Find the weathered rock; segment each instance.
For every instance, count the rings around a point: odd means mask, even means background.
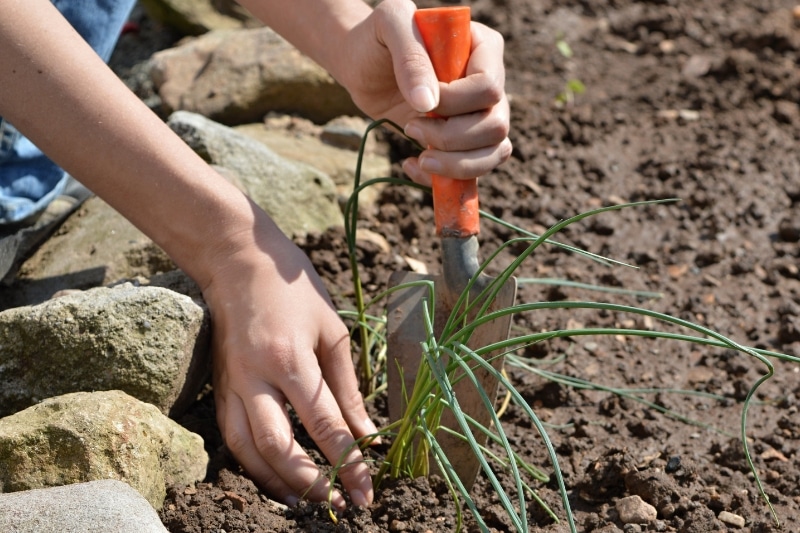
[[[20,282],[8,288],[0,283],[0,311],[11,308],[42,303],[60,291],[107,285],[129,279],[149,279],[159,274],[174,272],[177,267],[163,250],[150,239],[99,197],[91,197],[22,265],[17,277]],[[216,168],[220,173],[242,189],[238,176],[224,168]],[[186,291],[174,288],[180,293],[193,295],[199,292],[195,286]]]
[[[339,203],[342,207],[352,194],[356,175],[358,152],[349,147],[343,147],[345,137],[352,140],[358,130],[354,128],[344,131],[334,124],[341,124],[338,120],[330,127],[317,126],[310,123],[298,128],[288,128],[281,118],[268,120],[264,123],[237,126],[235,130],[261,142],[271,150],[283,157],[310,165],[329,176],[335,183]],[[373,139],[363,157],[361,169],[361,183],[373,178],[390,176],[391,172],[391,163],[388,156],[388,147],[377,144]],[[367,209],[374,205],[384,187],[382,183],[365,189],[360,193],[359,202],[361,207]],[[299,119],[287,117],[294,125]],[[334,137],[339,144],[338,146],[331,144]]]
[[[173,484],[191,484],[204,478],[208,461],[202,439],[165,416],[154,406],[140,401],[120,391],[74,393],[52,398],[0,420],[0,492],[13,492],[104,479],[116,479],[124,481],[139,492],[155,509],[160,509],[166,494],[166,487]]]
[[[10,309],[0,314],[0,414],[8,415],[46,398],[70,392],[119,389],[146,402],[154,404],[165,413],[178,414],[187,407],[207,378],[210,365],[208,345],[209,319],[204,307],[186,296],[159,287],[136,287],[129,283],[112,288],[97,288],[56,298],[39,305]]]
[[[22,266],[17,277],[25,283],[19,283],[10,290],[0,289],[0,310],[43,302],[60,290],[90,287],[109,284],[120,280],[170,271],[176,268],[167,255],[151,240],[101,199],[94,197],[87,200],[75,214],[65,221],[61,228],[38,249]]]
[[[320,137],[322,141],[330,145],[355,151],[359,150],[365,135],[369,126],[369,122],[361,117],[349,116],[342,116],[335,118],[324,125],[321,132]],[[365,145],[365,151],[370,152],[375,150],[375,135],[367,137]]]
[[[236,173],[249,196],[274,219],[283,232],[290,236],[315,231],[323,231],[332,226],[343,225],[343,216],[337,202],[336,188],[330,177],[316,169],[302,163],[283,158],[259,142],[250,137],[195,113],[180,111],[172,114],[167,123],[200,155],[210,162],[228,169]]]
[[[185,34],[192,35],[198,35],[213,30],[234,29],[261,25],[257,20],[233,0],[141,0],[141,4],[146,10],[151,18],[172,27]]]
[[[231,31],[213,31],[174,48],[155,53],[151,63],[151,73],[154,84],[168,113],[177,110],[193,111],[227,125],[258,122],[270,111],[296,113],[321,124],[339,115],[351,115],[359,113],[349,95],[328,73],[269,28]]]
[[[102,532],[127,533],[161,533],[167,531],[151,506],[143,497],[126,483],[109,479],[49,488],[32,490],[0,495],[0,531],[19,533],[37,533],[50,532],[69,533]]]

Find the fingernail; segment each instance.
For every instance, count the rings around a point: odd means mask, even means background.
[[[438,174],[442,172],[442,167],[441,163],[437,160],[433,158],[429,157],[421,157],[419,160],[419,165],[422,171],[431,174]]]
[[[285,497],[285,503],[290,507],[294,507],[299,502],[299,498],[293,495],[290,495]]]
[[[409,94],[411,106],[418,112],[429,112],[435,107],[436,103],[433,93],[428,87],[422,86],[417,86],[411,90]]]
[[[412,125],[407,125],[404,131],[405,135],[413,139],[423,146],[423,147],[427,145],[424,134],[420,128],[416,126]]]
[[[338,491],[334,491],[331,497],[331,503],[333,507],[340,511],[346,509],[346,502],[342,494]]]
[[[420,176],[420,171],[417,164],[413,162],[416,161],[409,158],[402,162],[402,167],[404,172],[408,176],[413,180]]]
[[[380,435],[377,435],[379,431],[371,419],[367,418],[365,421],[365,424],[368,434],[374,435],[374,437],[371,437],[369,443],[371,445],[377,445],[382,444],[382,441]]]
[[[367,499],[365,495],[362,491],[357,489],[352,489],[354,490],[349,491],[351,501],[352,501],[353,505],[360,507],[367,507],[369,504]]]
[[[376,426],[373,421],[369,418],[366,418],[364,423],[366,427],[367,432],[373,434],[375,434],[379,432],[378,428]]]

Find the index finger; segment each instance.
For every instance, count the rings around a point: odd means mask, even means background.
[[[492,108],[501,102],[505,96],[505,69],[503,61],[504,43],[502,36],[497,32],[477,22],[472,22],[472,45],[470,58],[467,65],[466,76],[451,83],[440,85],[440,103],[434,112],[445,117],[466,114]]]
[[[296,380],[293,387],[288,387],[283,390],[287,398],[294,408],[307,431],[331,464],[340,468],[338,474],[354,505],[365,507],[370,504],[372,489],[370,472],[359,447],[345,420],[334,395],[323,377],[319,366],[315,365],[313,369],[305,369],[312,374],[307,375],[301,380]]]

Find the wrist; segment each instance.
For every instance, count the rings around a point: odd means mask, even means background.
[[[216,208],[217,216],[201,215],[202,219],[195,228],[199,228],[191,238],[184,236],[181,242],[175,241],[178,257],[173,257],[178,265],[190,275],[204,292],[221,279],[229,279],[231,275],[235,277],[249,277],[255,269],[276,268],[287,247],[293,245],[266,213],[248,198],[237,191],[231,193],[231,198],[224,198]]]

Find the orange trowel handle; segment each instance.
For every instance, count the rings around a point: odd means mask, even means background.
[[[430,58],[439,81],[447,83],[464,77],[471,49],[470,10],[469,6],[438,7],[415,11],[415,21]],[[454,237],[465,238],[479,233],[479,205],[476,179],[461,180],[435,175],[432,180],[435,219],[437,234],[442,237]],[[430,116],[437,116],[431,112]]]

